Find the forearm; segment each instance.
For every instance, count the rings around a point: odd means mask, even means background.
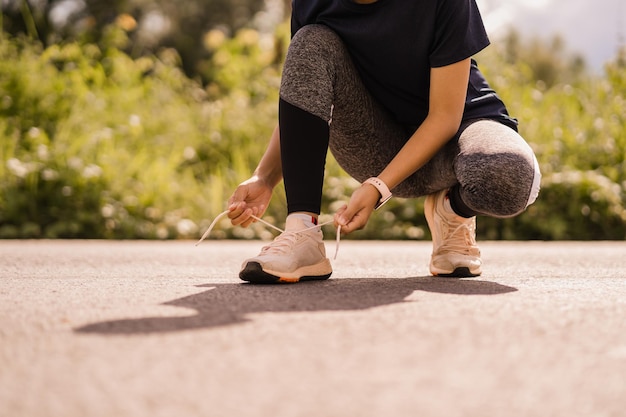
[[[279,128],[277,125],[271,136],[269,144],[254,173],[255,176],[264,181],[273,188],[282,180],[282,166],[280,150],[280,137]]]
[[[395,157],[378,176],[391,189],[392,189],[427,163],[454,135],[458,131],[459,124],[455,118],[447,119],[443,116],[429,116],[407,142]]]
[[[429,113],[426,119],[387,167],[379,174],[379,178],[392,190],[397,185],[428,162],[456,133],[460,126],[463,115],[470,69],[470,58],[445,67],[431,69],[431,78],[429,108]]]
[[[462,120],[468,84],[471,59],[467,59],[447,66],[431,69],[429,105],[429,113],[425,120],[403,147],[381,173],[376,176],[391,190],[427,163],[455,134],[458,130]],[[338,210],[335,220],[336,224],[342,226],[344,232],[348,233],[364,226],[376,203],[382,195],[376,186],[368,183],[366,187],[359,187],[353,194],[348,205]]]
[[[458,128],[455,118],[436,117],[429,115],[418,129],[382,172],[378,176],[387,186],[391,190],[429,161],[435,154],[454,134]],[[336,225],[340,225],[345,233],[349,233],[364,226],[376,204],[383,195],[376,186],[367,182],[363,187],[358,188],[352,195],[349,204],[338,210],[335,220]]]

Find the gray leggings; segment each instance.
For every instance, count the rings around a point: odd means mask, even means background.
[[[381,172],[399,151],[415,130],[397,123],[386,110],[376,102],[365,88],[342,41],[334,32],[322,25],[310,25],[302,28],[292,39],[284,67],[280,95],[282,100],[329,123],[328,146],[339,164],[346,172],[360,182]],[[456,137],[451,140],[425,165],[396,187],[392,192],[399,197],[418,197],[456,186],[463,204],[474,213],[496,217],[510,217],[520,213],[535,200],[539,191],[540,172],[533,151],[520,135],[509,127],[493,120],[478,120],[463,125]],[[284,140],[298,141],[297,134],[283,139],[281,131],[281,148]],[[306,143],[295,146],[306,150]]]

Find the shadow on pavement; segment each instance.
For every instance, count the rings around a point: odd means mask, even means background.
[[[256,285],[236,283],[206,284],[197,287],[208,287],[207,291],[167,302],[163,305],[182,307],[197,310],[197,315],[180,317],[150,317],[135,319],[121,319],[90,324],[75,329],[77,333],[106,334],[142,334],[179,331],[231,325],[248,321],[247,314],[270,312],[345,311],[363,310],[402,302],[415,291],[461,295],[494,295],[514,292],[518,289],[493,282],[470,279],[446,279],[430,277],[409,278],[354,278],[302,283],[295,285]]]

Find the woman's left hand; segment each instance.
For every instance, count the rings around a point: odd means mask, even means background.
[[[364,228],[368,220],[380,198],[380,194],[376,188],[369,184],[365,184],[354,191],[348,204],[341,207],[336,213],[334,217],[334,227],[341,226],[341,231],[346,234]]]

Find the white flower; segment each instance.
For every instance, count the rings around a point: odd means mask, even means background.
[[[59,178],[59,173],[55,170],[48,168],[47,168],[42,171],[41,175],[44,181],[51,181],[55,180]]]
[[[68,166],[72,169],[73,169],[77,171],[82,169],[84,164],[83,163],[83,162],[80,158],[76,157],[72,157],[68,159]]]
[[[83,171],[82,173],[83,177],[88,179],[92,178],[96,178],[101,176],[103,172],[102,168],[97,165],[91,164],[87,166],[86,166]]]
[[[21,178],[24,178],[29,172],[28,166],[21,161],[15,158],[12,158],[8,160],[6,164],[8,169],[15,175]]]
[[[112,218],[115,212],[115,208],[110,204],[106,204],[101,208],[101,212],[102,216],[106,218]]]
[[[37,148],[37,154],[39,159],[43,161],[48,160],[49,158],[49,150],[47,146],[43,144],[40,144]]]
[[[190,146],[185,147],[185,148],[183,152],[183,156],[185,159],[186,160],[191,160],[195,158],[197,154],[194,148]]]
[[[188,219],[181,219],[177,224],[177,230],[179,234],[184,235],[190,235],[196,232],[198,228],[196,224],[192,221]]]
[[[133,127],[137,127],[141,126],[141,117],[138,115],[134,114],[129,117],[129,125]]]
[[[40,129],[36,127],[31,127],[28,132],[28,136],[33,139],[39,137],[41,133]]]

